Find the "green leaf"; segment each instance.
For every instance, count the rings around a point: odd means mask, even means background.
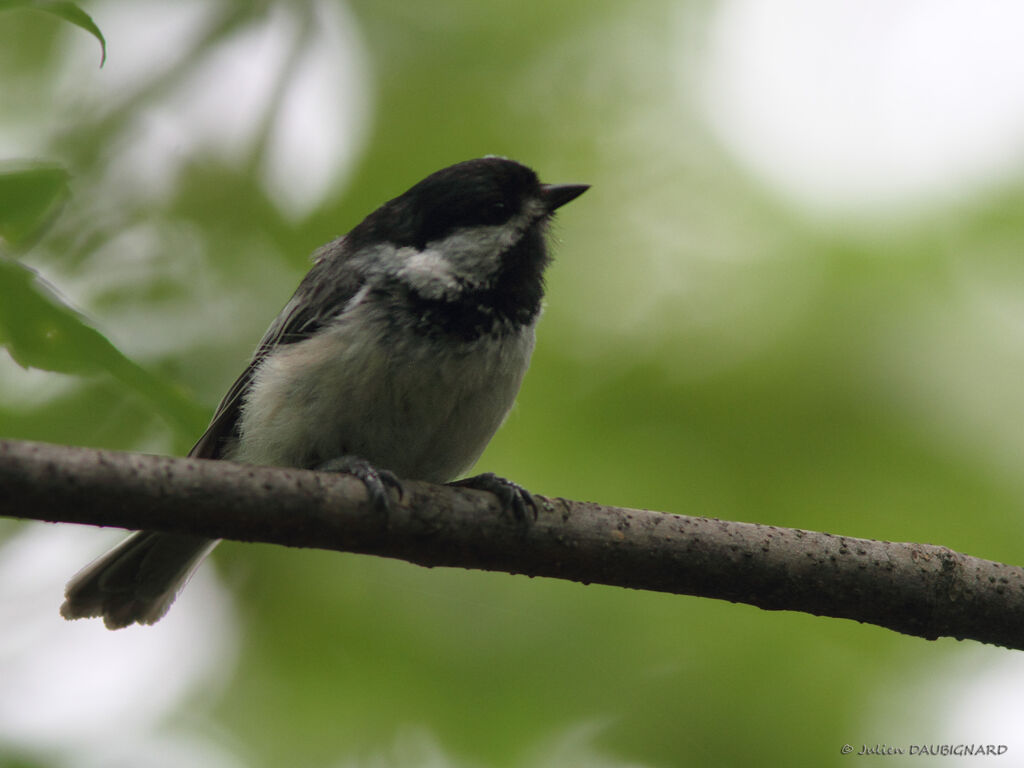
[[[53,216],[68,193],[68,173],[62,168],[54,166],[41,166],[5,172],[0,172],[0,238],[12,246],[22,245],[40,232]]]
[[[85,323],[79,315],[61,302],[37,277],[33,270],[9,258],[0,258],[0,341],[6,345],[12,357],[23,367],[31,367],[64,373],[93,374],[102,368],[101,361],[109,359],[116,351],[104,336]]]
[[[19,365],[68,374],[87,375],[107,373],[154,404],[166,418],[188,434],[202,432],[207,414],[173,385],[147,371],[121,353],[104,335],[88,324],[84,317],[70,307],[29,268],[0,254],[0,342]]]
[[[40,11],[58,17],[85,30],[94,36],[99,42],[101,46],[101,68],[105,62],[106,54],[106,44],[104,36],[91,17],[76,4],[62,0],[0,0],[0,11],[21,8],[26,8]]]

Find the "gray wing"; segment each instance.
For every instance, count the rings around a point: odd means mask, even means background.
[[[347,265],[351,254],[345,250],[345,238],[341,238],[324,247],[319,254],[316,262],[300,284],[295,293],[265,333],[245,371],[237,378],[219,404],[208,428],[189,452],[190,457],[214,459],[222,458],[225,447],[238,437],[239,417],[246,394],[257,369],[267,355],[278,345],[296,343],[310,337],[320,328],[338,316],[362,285],[363,279],[359,271]]]

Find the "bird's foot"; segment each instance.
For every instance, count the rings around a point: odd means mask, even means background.
[[[396,490],[400,501],[405,493],[403,487],[397,476],[391,471],[377,468],[369,462],[356,456],[344,455],[329,460],[316,467],[317,471],[333,472],[350,474],[363,482],[371,505],[379,511],[386,512],[390,511],[390,498],[388,492],[388,487]]]
[[[517,520],[526,521],[528,512],[535,521],[538,514],[538,506],[531,493],[516,483],[492,473],[484,473],[475,476],[447,484],[453,487],[461,487],[490,492],[496,495],[504,510],[510,511]]]

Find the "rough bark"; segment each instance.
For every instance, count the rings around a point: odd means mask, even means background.
[[[940,546],[867,540],[816,532],[539,497],[538,517],[522,521],[501,510],[492,494],[408,481],[387,515],[370,508],[362,482],[345,475],[0,440],[0,516],[197,534],[218,538],[347,551],[402,559],[422,565],[472,568],[723,599],[773,610],[792,610],[865,622],[928,639],[947,636],[1024,649],[1024,569],[958,553]]]

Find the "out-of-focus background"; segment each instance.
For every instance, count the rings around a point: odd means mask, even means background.
[[[591,182],[592,191],[558,213],[556,255],[536,354],[516,409],[479,464],[549,495],[887,539],[930,542],[1003,562],[1024,563],[1024,5],[963,0],[667,0],[575,2],[110,0],[82,4],[108,39],[107,65],[89,33],[32,8],[0,12],[0,171],[67,191],[45,230],[6,232],[8,255],[40,275],[3,263],[0,317],[11,355],[0,353],[0,436],[183,455],[304,271],[310,252],[434,169],[489,152],[523,160],[550,182]],[[367,557],[224,543],[162,623],[110,634],[97,622],[64,623],[57,615],[63,581],[120,535],[97,529],[0,521],[0,766],[210,766],[591,768],[850,764],[841,747],[1007,744],[1003,765],[1023,760],[1024,656],[976,644],[907,638],[875,627],[697,599],[405,564]],[[78,310],[103,336],[82,332],[60,303]],[[944,767],[979,760],[941,757]]]

